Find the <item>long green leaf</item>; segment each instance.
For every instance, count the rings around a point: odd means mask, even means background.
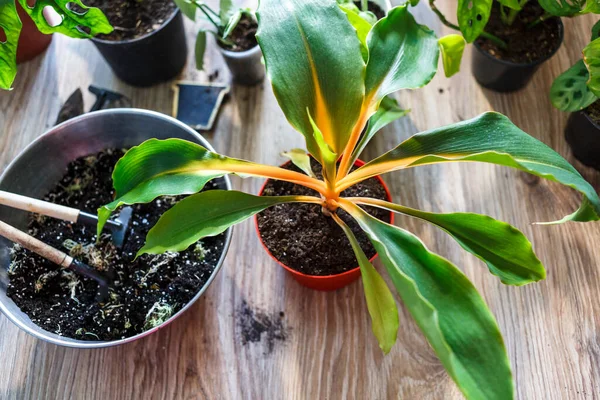
[[[589,73],[589,79],[587,82],[587,86],[596,97],[600,97],[600,38],[594,40],[584,48],[583,53],[583,60],[587,69]]]
[[[179,139],[171,139],[163,140],[151,139],[138,146],[132,148],[116,164],[113,174],[113,185],[116,193],[114,201],[102,207],[98,211],[99,216],[98,237],[111,212],[120,206],[126,204],[147,203],[162,195],[179,195],[196,193],[200,191],[208,181],[233,172],[243,176],[273,177],[282,179],[288,177],[296,177],[300,180],[292,183],[299,183],[309,178],[302,174],[273,167],[257,164],[242,160],[230,158],[212,152],[201,146],[194,143]],[[277,176],[282,173],[286,176]]]
[[[533,251],[531,244],[521,232],[507,223],[496,220],[488,216],[471,213],[453,213],[443,214],[427,212],[387,202],[370,199],[355,199],[358,203],[372,205],[418,218],[434,224],[449,234],[460,244],[462,248],[476,256],[486,263],[491,273],[499,277],[503,284],[520,286],[545,279],[546,272],[542,264]]]
[[[113,28],[102,11],[98,8],[85,6],[80,0],[37,0],[34,6],[30,7],[27,3],[27,0],[18,0],[22,7],[27,12],[41,32],[46,34],[55,33],[60,33],[73,38],[87,38],[95,36],[98,34],[107,34],[112,32]],[[43,14],[43,9],[48,6],[51,7],[62,17],[62,23],[56,26],[51,26],[46,20]],[[81,14],[70,9],[73,3],[85,11]],[[81,28],[87,28],[88,33]]]
[[[204,57],[206,49],[207,39],[206,30],[200,29],[197,35],[195,45],[195,57],[196,67],[199,71],[204,69]]]
[[[480,36],[488,22],[491,12],[493,0],[458,0],[457,15],[458,22],[460,29],[468,43],[472,43],[474,41]]]
[[[345,13],[349,21],[354,28],[359,39],[361,44],[361,52],[363,56],[364,61],[367,62],[368,60],[369,54],[367,42],[367,38],[372,26],[366,19],[362,18],[360,14],[360,10],[352,3],[345,3],[340,5],[341,10]]]
[[[372,98],[376,104],[387,95],[398,90],[419,88],[429,83],[436,73],[439,55],[439,50],[435,33],[425,26],[418,24],[408,10],[408,4],[391,9],[387,16],[376,23],[368,36],[369,59],[365,78],[366,94],[367,98]]]
[[[442,56],[444,70],[446,77],[450,77],[459,72],[465,45],[465,40],[461,35],[451,34],[440,38],[438,42]]]
[[[137,256],[144,254],[160,254],[167,251],[176,252],[185,250],[192,244],[205,237],[218,235],[230,227],[245,220],[269,207],[278,204],[303,201],[305,198],[301,196],[281,196],[277,197],[261,196],[256,196],[236,191],[212,190],[187,197],[165,212],[147,235],[145,245],[138,251]]]
[[[390,96],[386,96],[381,102],[377,111],[369,120],[366,130],[363,134],[358,144],[353,151],[352,159],[352,163],[355,161],[375,135],[377,133],[382,129],[389,124],[406,115],[410,111],[401,108],[396,100]]]
[[[513,386],[511,370],[502,337],[494,317],[477,291],[464,274],[447,260],[429,251],[419,239],[407,231],[380,221],[350,203],[343,203],[342,207],[354,217],[371,240],[405,305],[426,337],[448,372],[468,400],[509,400],[513,398]]]
[[[220,0],[219,9],[219,13],[220,21],[222,26],[226,26],[229,22],[235,13],[240,11],[234,5],[232,0]]]
[[[381,348],[386,355],[396,342],[399,325],[399,319],[398,312],[395,300],[386,283],[369,260],[360,246],[351,229],[336,215],[333,216],[336,221],[344,231],[350,242],[360,266],[362,279],[368,308],[372,321],[372,330],[378,341]]]
[[[361,52],[361,44],[355,31],[344,13],[334,1],[310,0],[262,0],[258,11],[259,27],[257,38],[265,58],[266,68],[279,104],[291,125],[305,136],[308,150],[312,153],[316,146],[313,136],[313,131],[307,112],[307,108],[323,134],[324,139],[334,152],[341,154],[344,149],[360,113],[364,95],[364,63]]]
[[[174,0],[175,3],[184,15],[188,17],[190,20],[195,21],[196,11],[196,5],[194,4],[189,0]]]
[[[16,55],[18,43],[22,26],[19,16],[18,16],[14,0],[0,0],[0,27],[3,29],[6,39],[4,43],[0,42],[0,88],[5,89],[10,89],[14,81],[17,72]]]
[[[310,160],[310,156],[305,150],[296,148],[289,151],[281,153],[282,155],[290,159],[295,166],[299,168],[309,176],[315,178],[317,178],[313,171],[311,165]]]
[[[572,166],[557,153],[541,142],[527,134],[514,125],[508,118],[499,113],[489,112],[473,119],[417,134],[393,149],[350,174],[339,183],[338,187],[343,189],[362,179],[399,169],[442,162],[477,161],[513,167],[543,178],[563,184],[579,191],[585,196],[579,209],[574,213],[557,222],[576,221],[583,222],[600,220],[600,200],[593,188]]]
[[[588,88],[589,73],[583,60],[580,60],[570,68],[554,80],[550,92],[550,98],[554,106],[560,110],[567,112],[572,112],[579,111],[589,106],[597,100],[597,96]]]

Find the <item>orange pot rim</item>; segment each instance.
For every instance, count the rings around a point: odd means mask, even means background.
[[[274,256],[265,244],[260,233],[258,225],[258,213],[254,217],[255,230],[261,245],[268,255],[278,264],[288,271],[288,272],[297,277],[305,278],[318,281],[321,280],[329,280],[333,278],[338,278],[356,274],[360,267],[359,266],[339,274],[323,275],[311,275],[300,272],[286,265]],[[375,178],[380,182],[384,189],[388,201],[392,201],[391,193],[388,186],[378,174]],[[364,161],[358,159],[354,162],[354,166],[361,167],[366,164]],[[262,185],[258,195],[261,196],[266,186],[270,179],[267,179]],[[394,224],[394,212],[390,211],[390,224]],[[377,253],[368,260],[372,262],[378,257]],[[288,161],[280,166],[286,166],[292,162]]]

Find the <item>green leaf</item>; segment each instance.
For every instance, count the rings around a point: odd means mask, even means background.
[[[224,40],[225,39],[229,37],[229,36],[237,26],[243,14],[241,10],[237,10],[231,17],[227,22],[223,35]]]
[[[0,88],[5,89],[10,89],[14,81],[17,72],[16,55],[18,43],[22,26],[19,16],[18,16],[14,0],[0,0],[0,26],[4,32],[7,40],[3,43],[0,42]]]
[[[462,248],[476,256],[486,263],[491,273],[499,277],[503,283],[509,285],[520,286],[545,279],[546,272],[543,266],[533,251],[531,243],[519,230],[504,222],[496,220],[488,216],[470,213],[454,213],[442,214],[426,212],[383,201],[376,201],[376,203],[369,199],[363,203],[357,198],[358,203],[371,205],[412,216],[430,222],[448,233],[460,244]]]
[[[372,330],[378,341],[380,348],[387,355],[396,342],[399,325],[399,318],[395,300],[386,283],[369,260],[360,246],[351,229],[335,214],[334,219],[344,231],[350,242],[360,266],[361,273],[367,305],[372,322]]]
[[[600,199],[590,184],[565,160],[558,154],[541,142],[527,134],[514,125],[508,118],[499,113],[489,112],[470,120],[417,134],[395,148],[353,172],[338,183],[338,189],[344,189],[358,180],[404,168],[443,162],[472,161],[484,162],[512,167],[552,181],[558,182],[577,190],[585,196],[579,209],[574,213],[557,222],[576,221],[582,222],[600,220]]]
[[[581,10],[579,14],[590,14],[588,13],[596,14],[600,14],[600,0],[589,0],[585,2],[585,7]]]
[[[583,51],[583,60],[587,69],[589,73],[589,79],[587,82],[587,86],[596,97],[600,97],[600,38],[596,39],[586,46]]]
[[[593,41],[600,37],[600,21],[597,21],[592,28],[592,32],[591,41]]]
[[[303,171],[309,176],[316,178],[316,176],[311,168],[310,157],[308,153],[304,150],[295,148],[287,152],[283,152],[282,155],[290,159],[294,165]]]
[[[471,43],[477,39],[484,30],[488,22],[491,12],[493,0],[458,0],[457,14],[458,22],[460,29],[468,43]]]
[[[354,28],[359,39],[361,44],[361,51],[364,61],[367,62],[369,57],[369,52],[367,44],[367,37],[372,27],[371,23],[363,18],[360,14],[360,10],[352,3],[347,3],[345,4],[340,4],[340,8],[346,15],[349,21]]]
[[[139,203],[147,203],[162,195],[180,195],[196,193],[200,191],[209,180],[231,173],[235,173],[242,176],[248,176],[271,177],[277,179],[282,179],[288,177],[298,177],[299,180],[292,183],[299,183],[309,178],[302,174],[284,170],[279,168],[257,164],[242,160],[230,158],[212,152],[201,146],[194,143],[179,139],[170,139],[164,140],[150,139],[138,146],[132,148],[117,162],[113,174],[113,185],[116,193],[114,201],[98,209],[99,221],[97,231],[99,236],[102,229],[111,212],[122,205],[129,205]]]
[[[498,0],[498,1],[501,5],[517,11],[521,10],[528,0]]]
[[[541,7],[547,12],[554,16],[571,16],[581,11],[584,4],[586,0],[538,0]]]
[[[511,370],[502,337],[494,317],[477,291],[464,274],[447,260],[429,251],[417,237],[402,229],[377,220],[348,201],[342,205],[358,222],[373,244],[404,303],[448,372],[467,399],[497,400],[509,400],[513,398],[513,386]]]
[[[30,7],[27,3],[27,0],[18,0],[21,5],[35,23],[41,33],[47,34],[55,33],[60,33],[73,38],[89,38],[101,34],[107,34],[112,32],[113,28],[102,11],[98,8],[85,6],[80,0],[37,0],[34,6]],[[62,23],[53,27],[46,20],[43,14],[43,9],[48,6],[52,7],[62,17]],[[73,4],[78,6],[85,11],[81,14],[69,9]],[[88,28],[89,33],[86,33],[82,28]]]
[[[229,22],[235,13],[240,11],[234,5],[232,0],[220,0],[219,11],[219,16],[221,21],[221,25],[226,26]]]
[[[318,0],[261,0],[258,12],[259,28],[257,39],[264,55],[267,71],[279,104],[291,125],[304,135],[309,152],[316,147],[313,135],[313,129],[306,111],[307,107],[329,147],[338,154],[342,153],[360,114],[364,93],[364,63],[357,34],[344,13],[335,2]]]
[[[426,85],[434,76],[437,70],[439,51],[435,33],[425,26],[417,24],[415,20],[408,10],[408,5],[392,8],[387,16],[375,24],[368,37],[369,58],[365,80],[367,99],[373,99],[377,103],[385,96],[400,89],[414,89]]]
[[[313,119],[308,109],[307,111],[310,122],[313,129],[313,135],[317,148],[310,152],[318,158],[318,159],[323,167],[324,176],[331,181],[335,180],[336,172],[336,164],[338,157],[336,153],[332,150],[326,142],[321,131]]]
[[[185,16],[187,16],[190,20],[195,21],[196,11],[196,6],[189,0],[174,0],[175,3]]]
[[[554,106],[560,110],[567,112],[573,112],[581,110],[587,107],[596,101],[597,97],[590,89],[587,84],[589,79],[589,73],[583,60],[580,60],[574,65],[554,80],[550,92],[550,98]]]
[[[374,115],[369,120],[366,130],[363,134],[358,144],[353,151],[352,160],[354,162],[364,150],[368,144],[377,133],[387,125],[408,114],[409,110],[402,109],[394,98],[387,96],[382,100],[378,109]]]
[[[278,204],[301,201],[302,197],[296,196],[282,196],[278,197],[256,196],[236,191],[212,190],[187,197],[165,212],[147,235],[145,244],[138,252],[136,257],[145,254],[161,254],[167,251],[176,252],[183,251],[191,245],[204,237],[215,236],[223,232],[230,227],[245,220],[271,206]]]
[[[465,46],[465,40],[461,35],[451,34],[443,37],[438,40],[443,62],[443,65],[446,77],[450,77],[459,72],[462,58]]]
[[[196,67],[199,71],[204,69],[204,56],[206,48],[207,40],[206,35],[206,31],[201,29],[197,35],[195,46],[195,57]]]

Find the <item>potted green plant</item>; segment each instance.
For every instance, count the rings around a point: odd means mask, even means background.
[[[97,34],[110,33],[113,29],[102,12],[96,8],[86,6],[78,0],[55,0],[47,2],[37,2],[31,7],[26,0],[9,0],[0,3],[0,33],[4,34],[5,39],[0,42],[0,88],[5,89],[11,88],[17,73],[17,63],[26,61],[33,58],[47,48],[51,40],[50,34],[57,32],[73,38],[90,38]],[[80,12],[73,11],[71,5],[76,4],[80,7]]]
[[[583,50],[583,58],[562,74],[553,83],[550,93],[552,104],[559,110],[571,113],[565,131],[565,137],[571,148],[575,157],[584,164],[600,170],[600,106],[599,98],[600,94],[600,21],[593,26],[591,41]]]
[[[343,9],[352,11],[358,14],[372,25],[378,20],[384,17],[388,11],[392,8],[391,4],[389,0],[361,0],[357,1],[349,0],[337,0],[337,3],[341,5]]]
[[[88,0],[90,4],[95,6],[104,11],[115,30],[109,34],[99,35],[92,40],[94,44],[119,78],[130,85],[143,87],[150,86],[172,79],[179,74],[184,67],[187,59],[187,46],[183,18],[179,9],[171,0]]]
[[[519,90],[527,84],[539,66],[553,56],[563,42],[563,24],[559,17],[573,17],[590,13],[600,13],[600,8],[595,1],[576,0],[572,1],[538,0],[459,0],[457,8],[458,25],[450,22],[437,7],[434,0],[430,0],[430,6],[446,26],[460,31],[468,43],[474,43],[477,51],[473,52],[472,65],[473,75],[482,86],[500,92],[509,92]]]
[[[513,399],[512,374],[500,330],[481,296],[460,270],[445,259],[429,251],[417,237],[402,228],[386,223],[372,215],[372,207],[425,219],[449,233],[464,249],[480,258],[503,283],[518,286],[544,279],[546,272],[523,234],[509,225],[486,216],[469,213],[439,214],[417,210],[363,194],[345,191],[366,180],[393,171],[440,162],[477,161],[508,166],[570,186],[584,195],[580,209],[558,222],[600,220],[600,198],[574,168],[550,148],[519,129],[500,113],[486,113],[474,119],[417,134],[379,157],[352,171],[354,162],[379,128],[393,119],[385,97],[396,90],[418,88],[428,83],[436,73],[439,51],[434,32],[416,23],[406,6],[395,7],[366,34],[354,28],[334,0],[262,0],[257,13],[260,24],[257,36],[277,100],[291,125],[305,137],[307,151],[295,151],[289,156],[300,171],[230,158],[184,140],[150,140],[132,149],[117,163],[113,177],[115,200],[98,210],[101,221],[97,232],[102,232],[102,221],[121,205],[148,202],[160,196],[197,192],[212,178],[228,174],[265,178],[307,188],[303,195],[287,189],[273,196],[256,196],[237,191],[211,191],[190,196],[166,212],[148,234],[139,255],[183,250],[200,238],[215,235],[271,207],[297,203],[313,205],[318,218],[327,219],[345,233],[360,269],[374,334],[386,354],[397,338],[398,314],[392,293],[365,253],[365,245],[358,236],[361,231],[374,248],[399,295],[457,385],[468,399]],[[318,165],[324,178],[320,180],[313,167]],[[339,245],[332,258],[346,250]],[[298,224],[292,213],[287,224]],[[309,152],[317,163],[310,164]],[[311,240],[328,240],[324,235]]]
[[[189,0],[175,0],[186,16],[195,22],[198,9],[203,22],[207,25],[199,30],[196,40],[195,51],[196,67],[200,70],[204,70],[204,58],[207,42],[207,33],[212,33],[216,39],[217,45],[231,72],[234,82],[246,85],[255,85],[264,79],[265,71],[262,62],[262,55],[255,36],[258,24],[255,14],[250,8],[242,8],[235,6],[232,0],[221,0],[219,11],[215,11],[203,1]]]

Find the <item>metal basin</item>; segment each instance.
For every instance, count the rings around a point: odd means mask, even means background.
[[[51,129],[28,146],[6,169],[0,177],[0,189],[38,198],[43,196],[56,185],[65,173],[68,163],[80,157],[99,152],[108,148],[124,148],[137,145],[150,138],[166,139],[171,138],[180,138],[198,143],[211,150],[211,145],[195,131],[173,118],[156,112],[137,109],[111,109],[86,114],[63,123]],[[0,310],[14,323],[26,332],[40,339],[59,345],[80,348],[98,348],[118,345],[134,341],[152,333],[163,327],[186,311],[204,292],[212,282],[222,266],[231,238],[232,232],[230,228],[226,233],[224,250],[212,275],[204,286],[189,303],[162,325],[132,337],[120,340],[92,342],[63,337],[42,329],[31,321],[6,294],[9,279],[7,271],[10,263],[10,251],[12,243],[0,237]],[[22,230],[27,230],[28,213],[0,206],[0,219]],[[232,189],[228,177],[221,178],[222,189]]]

